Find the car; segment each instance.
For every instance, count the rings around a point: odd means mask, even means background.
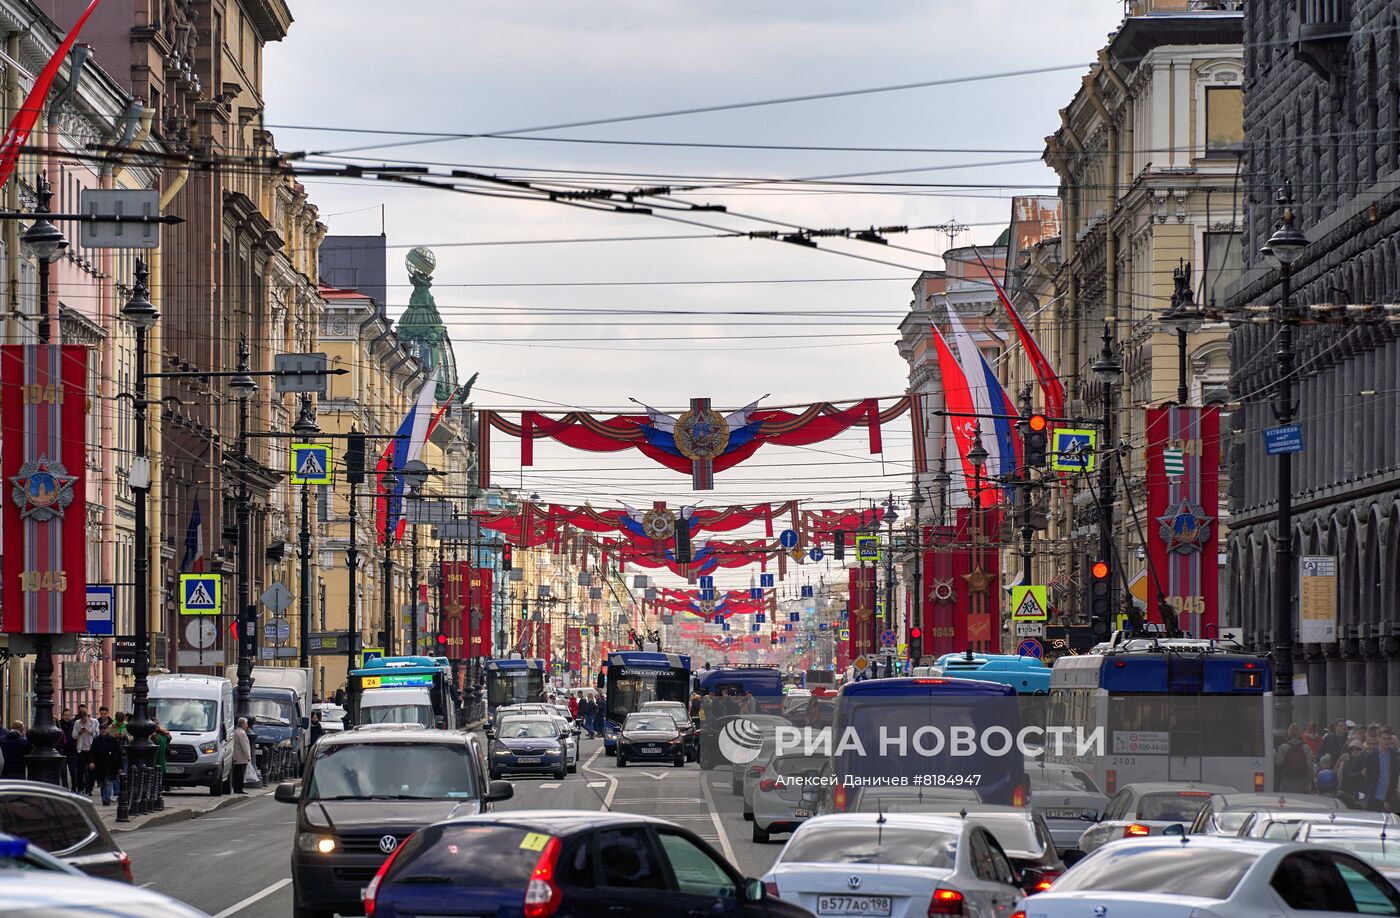
[[[69,792],[58,786],[26,780],[2,780],[0,784],[0,832],[23,839],[90,877],[133,883],[131,859],[116,842],[90,797]]]
[[[312,712],[321,714],[321,728],[326,732],[342,732],[345,728],[345,720],[347,713],[346,709],[341,706],[328,702],[320,702],[312,705]]]
[[[578,730],[565,718],[553,713],[545,715],[555,723],[565,750],[565,759],[567,772],[572,774],[577,772],[580,753],[578,739]],[[504,729],[508,722],[520,719],[538,719],[543,715],[535,714],[511,715],[501,720],[499,729]]]
[[[533,773],[548,773],[559,779],[567,778],[568,771],[568,752],[565,736],[567,730],[559,719],[542,714],[534,717],[507,717],[500,721],[491,743],[489,759],[490,774],[493,781],[506,774]]]
[[[1238,830],[1239,837],[1283,840],[1292,839],[1303,823],[1314,822],[1341,825],[1379,826],[1383,825],[1400,826],[1400,818],[1393,814],[1364,811],[1341,810],[1337,811],[1272,810],[1252,811]]]
[[[1400,896],[1381,874],[1357,856],[1339,849],[1295,843],[1280,843],[1221,836],[1179,836],[1132,837],[1107,843],[1073,867],[1048,890],[1022,902],[1010,918],[1079,918],[1092,915],[1125,918],[1289,918],[1341,912],[1400,916]]]
[[[1320,822],[1300,823],[1292,840],[1322,845],[1347,851],[1366,861],[1390,881],[1393,886],[1400,888],[1400,832],[1386,825],[1341,824]]]
[[[11,870],[30,870],[51,871],[77,876],[85,876],[82,872],[22,838],[0,832],[0,871]]]
[[[1109,801],[1108,796],[1102,792],[1088,772],[1074,765],[1049,763],[1038,760],[1026,763],[1026,771],[1031,790],[1031,808],[1041,816],[1049,830],[1056,847],[1066,858],[1067,863],[1079,856],[1078,841],[1087,823],[1093,823],[1100,819]]]
[[[770,732],[780,726],[792,726],[791,721],[781,716],[766,714],[737,714],[712,718],[704,723],[697,734],[697,761],[702,770],[708,770],[721,766],[731,764],[719,749],[719,737],[727,725],[736,720],[741,719],[760,731]],[[732,786],[736,795],[742,792],[740,776],[735,775]]]
[[[85,876],[73,876],[59,872],[42,870],[0,870],[0,906],[5,914],[33,918],[74,918],[97,915],[107,918],[210,918],[207,914],[156,891]]]
[[[1337,798],[1309,794],[1269,793],[1214,794],[1189,826],[1187,834],[1201,834],[1235,836],[1252,812],[1264,810],[1345,811],[1346,805]]]
[[[507,717],[525,715],[547,715],[552,713],[552,706],[541,702],[530,702],[497,708],[494,714],[487,724],[485,731],[488,737],[493,734],[502,720]]]
[[[511,798],[514,790],[508,781],[489,781],[482,769],[483,754],[479,738],[473,733],[430,729],[408,724],[383,725],[323,736],[314,747],[303,780],[278,784],[274,793],[275,801],[297,805],[291,860],[294,918],[328,918],[335,911],[359,914],[362,892],[388,857],[415,831],[443,819],[488,811],[492,803]]]
[[[1141,782],[1126,785],[1117,792],[1105,808],[1102,820],[1090,826],[1081,833],[1076,847],[1086,854],[1114,839],[1148,836],[1161,833],[1162,829],[1175,824],[1190,825],[1209,799],[1215,794],[1236,794],[1236,789],[1227,786],[1189,782]]]
[[[772,757],[768,761],[755,786],[750,813],[752,824],[752,840],[756,843],[768,843],[771,834],[794,831],[804,821],[814,815],[813,810],[803,802],[804,791],[816,787],[827,759],[825,755],[808,755],[800,751]]]
[[[626,767],[629,763],[648,759],[670,761],[676,767],[683,767],[686,760],[685,744],[679,728],[669,713],[663,711],[654,713],[636,712],[628,714],[617,736],[616,763],[619,768]]]
[[[618,918],[671,915],[722,916],[742,918],[811,918],[808,911],[770,896],[761,881],[746,878],[697,835],[670,822],[653,817],[579,810],[526,811],[448,820],[425,828],[384,865],[366,890],[365,910],[376,918],[405,918],[429,914],[488,914],[502,918],[549,918],[558,914],[583,918]]]
[[[957,817],[910,814],[838,814],[812,818],[797,829],[763,880],[772,895],[823,915],[876,915],[900,918],[947,915],[987,918],[1006,916],[1022,896],[1018,874],[989,830]]]
[[[658,710],[666,712],[672,716],[681,732],[682,737],[686,747],[688,761],[695,761],[698,756],[698,743],[696,726],[690,715],[688,707],[685,703],[673,701],[651,701],[642,703],[641,712],[649,712]]]

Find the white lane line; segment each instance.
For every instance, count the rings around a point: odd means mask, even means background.
[[[543,782],[538,785],[539,788],[544,789],[555,789],[561,786],[556,782]]]
[[[608,786],[606,781],[590,781],[585,785],[590,788],[596,788]]]
[[[589,757],[588,762],[580,766],[581,771],[588,772],[596,777],[601,778],[610,785],[602,801],[602,809],[611,810],[618,787],[618,782],[616,777],[594,769],[593,764],[604,751],[602,745]],[[596,782],[588,782],[590,787],[595,786]]]
[[[729,863],[737,866],[737,860],[719,816],[710,790],[709,783],[702,774],[700,782],[701,788],[707,807],[717,834],[721,849]]]
[[[271,895],[290,884],[293,880],[289,877],[275,883],[216,914],[213,918],[226,918]]]

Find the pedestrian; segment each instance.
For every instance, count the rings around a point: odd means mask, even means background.
[[[1348,737],[1348,728],[1346,719],[1340,718],[1333,722],[1329,731],[1322,739],[1318,755],[1330,756],[1333,763],[1338,765],[1342,753],[1346,748]]]
[[[1400,772],[1400,752],[1397,748],[1394,734],[1387,729],[1376,731],[1376,745],[1366,753],[1363,766],[1365,777],[1363,790],[1367,798],[1366,809],[1378,812],[1387,810],[1394,797]]]
[[[66,786],[71,790],[76,791],[80,785],[76,775],[76,752],[75,745],[72,739],[72,729],[74,721],[71,709],[64,708],[61,713],[58,726],[62,734],[61,746],[56,743],[55,748],[60,750],[64,755],[65,760],[62,778]]]
[[[309,733],[309,745],[314,746],[319,739],[323,736],[325,731],[322,722],[321,713],[315,710],[311,715]]]
[[[111,724],[99,722],[98,735],[94,738],[90,751],[90,760],[88,766],[93,782],[100,787],[102,806],[110,805],[115,797],[122,766],[122,751],[120,742],[112,732]]]
[[[694,720],[699,717],[701,706],[701,697],[698,691],[693,691],[690,697],[688,709],[691,719]]]
[[[1321,755],[1321,745],[1324,737],[1320,731],[1316,721],[1310,721],[1303,733],[1302,738],[1304,742],[1308,747],[1315,760]]]
[[[249,765],[252,761],[252,751],[248,731],[249,722],[247,718],[239,717],[233,736],[233,766],[232,779],[233,793],[245,796],[244,783]]]
[[[26,758],[33,749],[32,743],[26,738],[24,722],[15,720],[9,730],[0,735],[0,755],[3,759],[3,765],[0,765],[0,778],[22,780],[26,778]]]
[[[751,691],[746,690],[740,704],[740,712],[746,714],[753,714],[757,712],[757,703]]]
[[[87,706],[80,704],[72,732],[76,752],[79,786],[75,786],[74,791],[91,796],[94,786],[91,766],[91,746],[99,730],[98,722],[90,715]]]
[[[155,764],[162,777],[162,790],[164,785],[164,777],[167,771],[167,759],[168,747],[171,734],[156,719],[151,718],[154,728],[151,738],[152,743],[156,745]]]
[[[571,694],[568,699],[568,707],[572,719],[577,720],[579,712],[579,705],[577,695]]]
[[[579,710],[583,729],[585,730],[589,739],[591,739],[595,737],[593,726],[595,711],[595,704],[590,696],[585,696],[579,706]]]
[[[705,724],[712,722],[716,716],[714,699],[710,694],[706,693],[701,699],[700,708],[700,720]]]
[[[113,721],[107,706],[104,705],[99,707],[99,710],[97,719],[99,726],[105,723],[110,726]]]
[[[1302,730],[1298,724],[1294,723],[1289,726],[1286,740],[1276,748],[1275,755],[1276,789],[1281,792],[1311,793],[1314,770],[1312,753],[1302,739]]]
[[[1337,771],[1340,797],[1352,808],[1364,807],[1365,785],[1365,754],[1363,744],[1358,740],[1351,740],[1344,749],[1342,755],[1334,764],[1334,771]]]

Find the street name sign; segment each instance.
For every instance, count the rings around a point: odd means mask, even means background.
[[[1277,455],[1300,452],[1304,449],[1300,426],[1296,424],[1291,424],[1278,427],[1263,429],[1262,434],[1267,455]]]

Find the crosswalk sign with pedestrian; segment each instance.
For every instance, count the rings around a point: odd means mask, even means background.
[[[1048,593],[1046,585],[1020,585],[1011,587],[1011,599],[1012,619],[1018,621],[1045,621],[1048,616]]]
[[[333,450],[329,444],[295,443],[291,447],[291,482],[295,484],[318,485],[331,485]]]
[[[1095,456],[1097,431],[1090,429],[1055,428],[1052,433],[1052,450],[1050,461],[1052,470],[1068,472],[1092,472],[1095,468]]]
[[[222,590],[222,580],[219,574],[180,574],[179,613],[183,615],[217,615],[221,613]]]

